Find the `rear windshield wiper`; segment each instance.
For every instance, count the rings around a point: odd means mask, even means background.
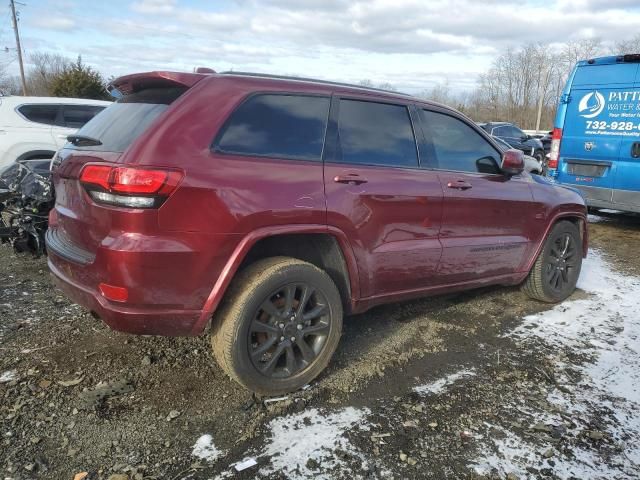
[[[74,145],[82,147],[85,146],[98,146],[103,144],[100,140],[90,137],[82,135],[67,135],[67,140]]]

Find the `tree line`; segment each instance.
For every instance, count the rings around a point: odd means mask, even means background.
[[[486,72],[479,75],[476,86],[473,90],[464,92],[454,91],[447,82],[440,83],[419,93],[419,97],[442,103],[456,108],[476,121],[508,121],[526,129],[551,129],[558,100],[569,74],[577,61],[604,55],[615,55],[629,53],[640,53],[640,33],[631,39],[609,46],[600,39],[590,39],[551,45],[536,43],[506,49],[494,60]],[[36,52],[29,56],[29,67],[26,75],[27,91],[29,95],[70,97],[100,99],[110,98],[105,88],[106,82],[100,73],[83,63],[80,57],[75,61],[58,54]],[[5,76],[0,69],[0,94],[21,94],[19,78]],[[376,85],[371,80],[362,80],[359,84],[391,90],[398,90],[388,82]]]
[[[35,52],[29,56],[29,67],[25,75],[27,94],[31,96],[40,96],[63,97],[94,99],[106,99],[110,98],[105,88],[106,82],[100,73],[83,63],[80,56],[74,61],[61,55],[44,52]],[[4,95],[22,95],[22,89],[19,78],[14,76],[6,76],[0,70],[0,92]]]
[[[508,48],[494,60],[489,69],[479,76],[476,88],[471,92],[454,93],[446,82],[435,86],[420,93],[420,97],[453,106],[477,122],[496,121],[504,121],[514,123],[524,129],[537,129],[548,130],[552,127],[558,102],[568,77],[577,61],[607,55],[618,55],[632,53],[640,53],[640,34],[632,38],[609,47],[600,39],[593,39],[567,42],[561,45],[527,44],[517,48]]]

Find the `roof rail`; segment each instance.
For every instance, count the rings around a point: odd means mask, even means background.
[[[321,84],[338,86],[361,89],[371,91],[389,93],[407,97],[414,97],[411,95],[393,90],[371,87],[362,85],[316,79],[314,78],[292,76],[268,74],[251,72],[235,71],[225,71],[219,73],[222,75],[230,75],[254,77],[261,78],[274,79],[287,80],[318,83]]]

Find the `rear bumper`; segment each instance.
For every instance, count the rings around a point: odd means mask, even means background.
[[[50,252],[48,263],[54,282],[59,289],[74,302],[84,307],[96,315],[114,330],[133,334],[175,336],[195,335],[194,328],[201,315],[201,310],[161,310],[120,305],[110,302],[99,293],[77,283],[63,272],[63,259]]]
[[[619,190],[607,188],[591,187],[580,185],[571,185],[581,192],[588,207],[603,208],[640,213],[640,191]]]

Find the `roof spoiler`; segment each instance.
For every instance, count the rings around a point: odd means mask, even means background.
[[[120,77],[114,80],[107,86],[107,90],[113,97],[117,98],[150,88],[191,87],[208,75],[215,72],[212,70],[209,72],[186,73],[180,72],[156,71],[132,74]]]

